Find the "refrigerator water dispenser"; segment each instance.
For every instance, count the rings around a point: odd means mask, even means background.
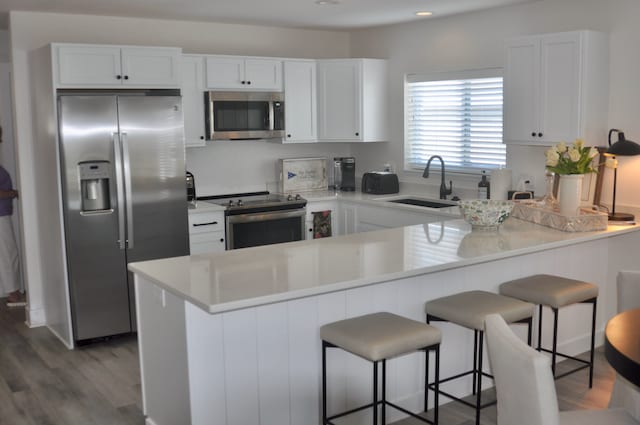
[[[109,187],[109,181],[111,177],[111,164],[107,161],[92,161],[90,162],[83,162],[78,164],[81,188],[81,212],[94,212],[107,211],[111,210]]]

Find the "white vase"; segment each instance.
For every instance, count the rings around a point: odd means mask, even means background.
[[[567,216],[574,216],[579,215],[579,210],[582,191],[583,174],[571,174],[569,175],[563,175],[560,177],[559,190],[558,196],[559,200],[560,214]]]

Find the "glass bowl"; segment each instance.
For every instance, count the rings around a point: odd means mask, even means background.
[[[496,230],[510,215],[514,205],[513,201],[499,200],[486,200],[474,199],[472,200],[463,200],[459,201],[459,206],[465,221],[471,224],[473,230]]]

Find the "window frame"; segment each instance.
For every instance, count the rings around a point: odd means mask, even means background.
[[[503,78],[503,109],[504,107],[504,68],[483,68],[481,69],[475,69],[426,73],[408,73],[404,75],[403,92],[403,102],[404,106],[403,117],[403,170],[406,172],[422,172],[424,168],[416,167],[412,167],[408,162],[407,152],[409,142],[408,138],[409,86],[410,83],[418,82],[439,81],[490,78]],[[452,169],[447,171],[448,173],[457,174],[464,176],[474,176],[481,175],[483,170],[489,171],[500,168],[500,165],[495,167],[481,167],[473,168],[469,167]],[[506,145],[504,141],[504,109],[503,111],[503,126],[502,143],[505,147],[505,163],[502,167],[506,166],[507,155],[506,150]],[[435,165],[439,166],[439,162]]]

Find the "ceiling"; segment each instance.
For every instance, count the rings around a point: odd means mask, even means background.
[[[422,19],[430,19],[455,14],[513,4],[530,2],[536,0],[326,0],[324,5],[318,4],[317,0],[106,0],[1,0],[0,5],[0,27],[7,27],[7,12],[11,10],[150,18],[236,23],[342,30],[391,24]],[[433,16],[429,18],[416,17],[416,11],[433,11]]]

